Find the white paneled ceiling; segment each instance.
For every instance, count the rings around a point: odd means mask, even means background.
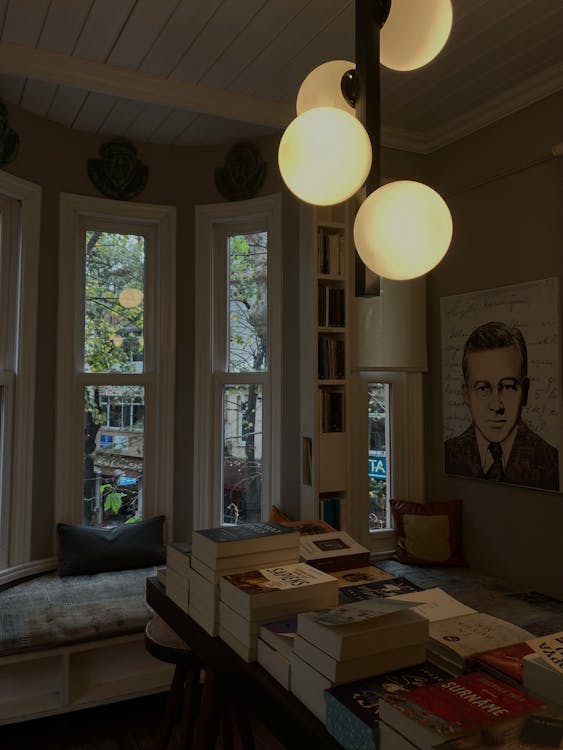
[[[142,141],[182,145],[233,143],[281,130],[294,116],[294,101],[300,82],[314,66],[331,59],[354,59],[354,0],[0,0],[0,100],[76,129]],[[453,0],[454,26],[446,47],[435,60],[421,70],[401,74],[382,68],[381,81],[382,140],[385,145],[427,153],[563,88],[563,0]]]

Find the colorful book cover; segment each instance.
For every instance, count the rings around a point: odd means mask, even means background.
[[[327,709],[327,731],[347,750],[377,750],[379,701],[381,697],[407,691],[446,679],[449,674],[426,661],[425,663],[334,687],[324,693]]]
[[[523,683],[523,657],[533,652],[532,649],[526,642],[520,642],[515,644],[491,650],[476,655],[472,658],[475,666],[486,671],[492,670],[497,673],[520,685]]]
[[[529,640],[527,643],[533,651],[541,656],[549,666],[558,671],[560,675],[563,675],[563,631]]]
[[[263,624],[264,628],[279,636],[290,638],[294,638],[297,633],[297,616],[294,616],[286,618]]]
[[[399,577],[381,581],[373,581],[353,586],[340,587],[339,598],[341,603],[355,602],[370,599],[376,597],[392,597],[401,594],[412,592],[419,591],[420,587],[403,577]]]
[[[353,568],[348,568],[330,573],[336,578],[338,578],[340,587],[356,586],[367,583],[388,580],[394,578],[393,575],[373,565]]]
[[[241,591],[247,594],[256,595],[270,592],[274,590],[283,590],[294,589],[334,580],[331,576],[304,563],[298,563],[291,565],[273,567],[243,572],[224,576],[224,579]]]
[[[475,730],[500,720],[506,720],[530,713],[542,707],[543,703],[524,692],[490,676],[479,672],[470,672],[458,678],[452,678],[397,695],[390,695],[384,700],[416,725],[421,725],[446,738],[453,735]],[[384,712],[381,717],[386,720]]]

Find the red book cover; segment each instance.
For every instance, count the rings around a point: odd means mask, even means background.
[[[503,675],[520,684],[523,684],[523,667],[522,663],[523,657],[533,652],[531,647],[525,642],[521,642],[511,645],[491,650],[478,654],[474,657],[475,665],[486,670],[491,669]]]
[[[514,687],[483,673],[471,672],[460,677],[446,680],[407,692],[400,696],[390,696],[387,700],[409,718],[445,736],[481,727],[488,723],[529,713],[544,705],[542,702]]]

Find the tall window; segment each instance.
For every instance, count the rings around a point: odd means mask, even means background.
[[[0,572],[0,582],[19,575],[30,558],[34,425],[37,298],[41,189],[36,185],[0,170]]]
[[[368,470],[369,492],[369,532],[391,528],[390,507],[389,502],[391,494],[391,460],[390,449],[391,445],[390,422],[391,387],[388,383],[372,382],[367,385],[368,407]]]
[[[173,334],[174,275],[173,209],[63,196],[62,217],[65,228],[62,251],[77,280],[72,289],[61,283],[59,394],[64,388],[68,396],[59,404],[57,485],[63,498],[58,509],[58,518],[70,518],[85,525],[105,527],[135,522],[150,514],[171,511],[171,449],[166,456],[162,446],[171,448],[173,363],[171,357]],[[76,441],[71,444],[62,435],[75,435]],[[66,264],[60,272],[66,277]]]
[[[244,208],[228,206],[199,207],[197,217],[198,242],[196,266],[196,350],[198,354],[196,373],[196,433],[203,439],[196,442],[194,498],[210,498],[211,502],[202,501],[194,507],[194,527],[256,521],[266,517],[277,493],[279,470],[279,389],[281,317],[280,303],[281,290],[279,220],[279,198],[246,201]]]

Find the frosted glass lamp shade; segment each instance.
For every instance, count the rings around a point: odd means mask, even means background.
[[[354,109],[343,96],[341,89],[341,79],[346,72],[355,68],[355,63],[344,60],[336,60],[324,63],[312,70],[303,81],[297,95],[296,107],[297,115],[314,108],[323,106],[336,107],[354,115]]]
[[[451,0],[392,0],[390,13],[380,32],[380,61],[384,66],[399,71],[408,71],[422,67],[438,55],[448,39],[451,30],[453,16]]]
[[[440,262],[449,248],[453,231],[452,219],[448,206],[440,195],[431,188],[421,183],[412,181],[396,181],[382,186],[370,194],[360,207],[354,225],[354,239],[357,251],[365,265],[380,276],[394,280],[403,280],[415,278],[428,272]]]
[[[307,111],[295,118],[286,129],[281,139],[278,152],[279,168],[285,184],[301,200],[316,205],[331,205],[342,202],[352,196],[364,183],[371,167],[372,151],[370,139],[363,125],[353,116],[340,109],[329,107],[318,107]]]

